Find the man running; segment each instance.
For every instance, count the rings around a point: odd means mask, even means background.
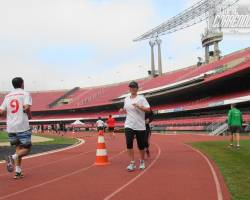
[[[14,171],[14,164],[15,166],[15,174],[14,179],[18,179],[23,177],[21,166],[22,158],[30,152],[32,144],[31,143],[31,136],[32,132],[31,132],[28,119],[31,119],[31,113],[30,109],[32,104],[32,99],[29,93],[24,90],[24,82],[21,77],[17,77],[12,80],[12,84],[14,88],[14,90],[5,96],[5,98],[0,108],[0,114],[7,113],[7,130],[9,137],[10,144],[16,146],[16,152],[12,155],[6,156],[6,167],[9,173]]]
[[[115,129],[115,119],[111,116],[113,115],[109,115],[109,116],[106,122],[108,126],[108,130],[111,138],[114,138],[115,136],[114,127]]]
[[[100,118],[102,117],[98,117],[98,120],[96,121],[97,131],[103,130],[103,132],[105,128],[105,124],[104,121]]]

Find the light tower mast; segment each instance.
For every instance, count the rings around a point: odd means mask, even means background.
[[[240,0],[200,0],[194,5],[175,16],[164,22],[158,26],[148,31],[142,35],[133,40],[138,41],[150,39],[151,41],[150,45],[151,47],[151,64],[155,62],[154,61],[152,55],[154,56],[153,48],[156,43],[158,46],[158,75],[162,75],[161,56],[161,41],[158,37],[163,35],[168,34],[184,29],[201,22],[209,18],[209,24],[207,29],[202,36],[202,44],[205,49],[205,58],[206,62],[209,62],[209,46],[214,44],[214,49],[213,53],[215,59],[219,59],[220,55],[220,52],[218,44],[223,38],[223,32],[213,29],[212,25],[215,15],[220,12],[228,8]],[[151,75],[155,76],[155,66],[151,65],[152,68]],[[152,44],[153,41],[155,41],[153,46]]]

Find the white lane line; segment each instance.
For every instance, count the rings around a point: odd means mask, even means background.
[[[216,189],[217,195],[217,200],[223,200],[223,198],[221,186],[219,182],[219,180],[215,170],[213,166],[207,157],[200,151],[186,144],[183,144],[186,146],[190,148],[194,151],[201,155],[205,160],[209,166],[210,170],[211,170],[212,174]]]
[[[20,194],[31,190],[37,188],[44,186],[49,184],[63,179],[79,173],[82,172],[83,172],[89,169],[94,166],[97,166],[94,164],[91,165],[81,169],[67,174],[44,182],[36,185],[34,185],[25,189],[17,191],[18,192],[14,192],[10,194],[0,197],[0,200],[6,199]],[[127,151],[125,150],[122,151],[110,158],[110,160],[111,160],[117,157],[123,153]]]
[[[83,155],[86,154],[96,152],[94,151],[85,151],[87,152],[83,152],[73,156],[61,159],[58,160],[58,159],[54,161],[44,163],[44,164],[37,165],[32,167],[25,168],[25,171],[30,171],[30,170],[39,168],[43,167],[57,163],[62,162],[67,160],[71,160],[72,159]],[[7,173],[0,174],[0,177],[3,176],[10,174],[6,172]]]
[[[155,163],[159,158],[161,154],[161,150],[159,146],[159,145],[156,144],[156,143],[152,143],[157,147],[158,151],[158,153],[155,159],[151,162],[149,166],[139,174],[132,179],[124,185],[116,190],[112,193],[106,197],[105,196],[104,200],[108,200],[115,196],[116,194],[120,192],[128,186],[134,182],[140,177],[148,171]]]
[[[78,139],[79,142],[75,144],[71,145],[67,147],[55,150],[47,151],[48,152],[39,153],[27,156],[22,159],[27,159],[40,156],[46,155],[59,152],[75,148],[85,143],[85,140],[81,139]],[[0,165],[2,163],[5,163],[5,161],[0,161]]]

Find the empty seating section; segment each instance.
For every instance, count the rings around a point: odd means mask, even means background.
[[[176,103],[166,104],[168,105],[155,106],[154,108],[155,110],[170,109],[175,109],[182,108],[186,110],[190,110],[195,109],[207,107],[215,105],[217,102],[218,104],[221,102],[223,103],[224,100],[228,100],[234,98],[250,95],[250,91],[246,90],[247,91],[242,91],[229,94],[225,95],[221,95],[209,97],[207,97],[193,101],[189,101]]]
[[[32,109],[34,111],[48,110],[48,105],[56,99],[63,95],[66,91],[47,91],[45,92],[32,92],[31,94],[33,102]]]
[[[96,106],[110,104],[112,103],[112,100],[123,94],[128,92],[128,86],[127,82],[122,84],[109,86],[97,87],[86,89],[82,89],[78,91],[70,97],[71,101],[69,104],[62,105],[51,108],[54,110],[68,109],[77,108],[91,107]]]
[[[220,60],[207,65],[205,65],[201,67],[196,67],[192,68],[192,69],[189,74],[188,72],[187,74],[182,76],[183,79],[194,77],[200,74],[204,73],[222,66],[223,65],[236,59],[244,57],[249,57],[250,55],[250,49],[245,49],[247,50],[243,51],[236,52],[233,54],[228,55],[224,57],[224,58]]]
[[[118,111],[116,110],[114,111],[102,111],[90,113],[70,113],[52,114],[45,114],[47,113],[41,114],[37,114],[31,119],[36,120],[53,119],[68,119],[73,118],[90,119],[97,119],[98,117],[107,118],[108,118],[109,114],[114,115],[118,114]]]
[[[210,116],[208,117],[193,117],[181,118],[169,119],[153,121],[152,125],[164,126],[162,125],[167,126],[165,125],[169,126],[184,125],[200,125],[209,124],[213,122],[216,123],[221,123],[226,121],[226,116]]]
[[[69,104],[64,104],[57,106],[56,106],[51,109],[56,109],[60,110],[61,109],[65,109],[72,107],[72,108],[77,107],[77,103],[82,99],[87,96],[88,92],[92,89],[88,89],[89,88],[85,89],[80,89],[68,96],[67,99],[71,99],[70,100]]]
[[[183,78],[182,78],[184,74],[188,73],[194,69],[192,68],[186,68],[184,69],[175,71],[166,73],[165,75],[158,77],[150,79],[149,80],[151,81],[144,80],[146,81],[142,81],[139,85],[140,85],[140,89],[143,90],[150,89],[166,85],[171,84],[177,82],[177,80],[178,78],[178,81],[183,80],[185,79]]]

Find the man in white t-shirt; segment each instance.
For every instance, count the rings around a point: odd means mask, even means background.
[[[7,113],[7,130],[9,137],[10,144],[16,146],[16,150],[15,154],[6,157],[7,170],[10,172],[14,172],[14,164],[15,166],[15,174],[14,178],[17,179],[22,178],[23,176],[21,168],[21,164],[22,158],[30,152],[32,144],[31,143],[31,132],[29,124],[29,119],[31,119],[31,113],[30,109],[32,104],[32,99],[29,93],[24,90],[24,82],[21,77],[17,77],[12,80],[12,84],[14,88],[14,90],[5,96],[5,98],[0,108],[0,114]]]
[[[124,103],[124,107],[119,111],[121,112],[126,111],[125,132],[127,148],[130,160],[130,164],[126,167],[128,171],[132,171],[136,169],[135,161],[134,158],[133,141],[135,136],[136,136],[137,144],[140,151],[140,162],[139,169],[143,170],[145,167],[144,155],[145,153],[145,140],[146,132],[145,134],[146,129],[145,122],[145,112],[150,112],[150,106],[146,99],[143,95],[137,95],[138,89],[138,83],[134,81],[132,81],[129,85],[130,90],[130,94],[127,98],[126,96]]]
[[[96,122],[97,127],[97,131],[102,130],[104,130],[106,124],[104,122],[101,118],[100,116]]]

